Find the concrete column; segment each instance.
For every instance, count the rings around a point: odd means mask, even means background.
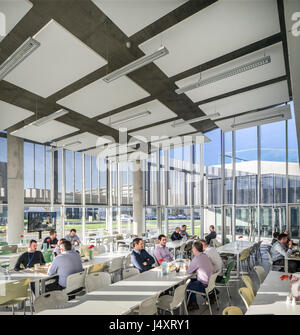
[[[135,234],[139,236],[142,234],[144,225],[143,208],[143,178],[141,161],[138,160],[133,162],[133,234]]]
[[[20,241],[20,235],[24,233],[24,140],[14,136],[7,134],[7,150],[8,166],[7,171],[8,199],[8,215],[7,236],[7,240],[9,244],[18,244]]]

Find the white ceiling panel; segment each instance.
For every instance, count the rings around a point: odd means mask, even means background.
[[[16,1],[8,0],[0,0],[0,42],[16,25],[27,13],[32,7],[33,6],[31,2],[27,0],[20,0]],[[5,29],[2,29],[1,23],[4,23],[3,28]]]
[[[31,116],[35,114],[30,111],[26,110],[2,101],[0,101],[0,131],[2,131],[16,124],[21,121],[22,121]]]
[[[49,142],[57,138],[70,134],[79,130],[79,129],[65,124],[58,121],[52,120],[41,126],[30,125],[26,127],[20,129],[12,133],[12,135],[26,139],[27,139],[41,143]]]
[[[5,80],[45,98],[51,95],[88,74],[107,64],[107,61],[83,43],[76,37],[55,21],[51,19],[34,37],[42,45],[37,49],[11,72],[6,76]]]
[[[286,80],[278,83],[270,85],[260,88],[246,92],[205,104],[199,106],[204,113],[208,115],[215,113],[220,113],[220,117],[224,117],[232,115],[238,114],[265,107],[282,103],[289,101],[288,87]]]
[[[58,147],[63,146],[67,145],[66,150],[67,149],[74,151],[78,151],[83,150],[89,148],[96,147],[112,141],[108,138],[97,136],[88,132],[84,132],[84,133],[69,137],[63,140],[53,143],[51,144]],[[82,142],[77,144],[76,144],[69,146],[68,147],[67,144],[75,143],[76,142]]]
[[[286,105],[278,107],[264,110],[257,112],[249,113],[233,118],[229,118],[222,121],[216,122],[216,125],[225,132],[242,129],[274,122],[279,122],[285,120],[291,119],[292,115],[291,114],[290,105]]]
[[[88,150],[84,152],[85,154],[93,156],[97,156],[100,158],[107,157],[111,157],[119,154],[123,154],[130,153],[135,151],[135,149],[131,147],[128,147],[125,145],[120,146],[118,143],[113,143],[113,144],[102,146],[100,146],[96,148]]]
[[[183,124],[182,126],[178,127],[174,127],[174,122],[169,122],[167,123],[151,127],[141,130],[135,132],[129,133],[129,135],[135,137],[140,140],[143,139],[148,142],[150,141],[157,140],[160,138],[163,140],[163,139],[167,139],[167,137],[173,137],[181,135],[190,133],[196,131],[196,129],[190,125],[188,124]]]
[[[172,76],[233,51],[247,45],[280,32],[280,30],[276,0],[266,0],[262,1],[244,0],[235,1],[229,0],[220,0],[215,3],[202,10],[152,38],[140,45],[141,50],[148,54],[158,49],[163,44],[169,50],[169,54],[155,61],[155,62],[168,77]]]
[[[188,0],[167,0],[162,1],[152,0],[115,0],[111,1],[105,0],[91,0],[129,37],[160,18],[167,14],[188,1]]]
[[[201,80],[217,75],[261,58],[265,55],[271,57],[271,63],[267,64],[239,74],[202,87],[197,88],[185,93],[193,102],[197,102],[245,87],[285,75],[286,74],[282,43],[280,43],[251,54],[242,57],[201,73]],[[176,82],[176,85],[180,88],[198,82],[200,77],[200,73]]]
[[[154,100],[141,105],[136,107],[108,117],[99,120],[99,122],[117,129],[121,128],[134,129],[141,127],[172,118],[177,117],[177,115],[158,100]],[[114,124],[116,121],[125,119],[127,118],[129,120],[115,125]],[[147,112],[145,111],[152,113],[148,115],[142,115],[143,112]],[[139,118],[133,119],[136,115],[141,115]],[[129,119],[132,118],[132,120]]]
[[[123,76],[109,83],[107,83],[100,79],[65,97],[57,102],[59,104],[91,118],[130,103],[149,96],[151,95],[126,76]]]

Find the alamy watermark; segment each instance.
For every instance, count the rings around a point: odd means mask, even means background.
[[[295,12],[294,14],[293,12],[291,19],[292,21],[296,21],[292,26],[291,31],[293,36],[295,37],[299,37],[300,35],[300,12]]]
[[[6,17],[4,13],[2,12],[0,12],[0,37],[5,37],[7,32],[6,31]]]

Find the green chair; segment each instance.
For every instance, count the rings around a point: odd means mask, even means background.
[[[45,251],[44,253],[43,251],[43,256],[46,263],[49,263],[53,261],[53,252],[51,251]]]
[[[10,253],[12,253],[11,250],[0,250],[0,255],[12,254]]]
[[[7,246],[9,244],[6,242],[0,242],[0,246]]]
[[[223,287],[225,286],[227,290],[229,301],[231,304],[231,297],[229,289],[228,283],[230,279],[230,275],[232,270],[235,268],[236,264],[236,262],[235,261],[231,261],[228,265],[224,276],[221,279],[220,276],[217,277],[216,284],[220,284],[220,286],[215,286],[218,287]]]

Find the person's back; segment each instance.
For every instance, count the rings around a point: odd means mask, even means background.
[[[196,272],[197,278],[197,280],[201,282],[206,285],[207,285],[211,276],[214,272],[214,268],[212,263],[207,255],[201,252],[193,258],[189,267],[187,271],[187,273],[192,273]]]
[[[69,275],[83,271],[83,269],[80,255],[76,252],[72,250],[67,250],[62,252],[59,256],[54,259],[49,269],[48,274],[51,275],[57,274],[59,276],[59,280],[58,281],[59,285],[65,288],[67,284],[67,278]]]

